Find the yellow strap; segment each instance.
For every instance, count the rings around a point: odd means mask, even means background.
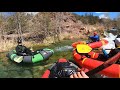
[[[120,46],[116,47],[119,48],[120,48]]]
[[[93,59],[95,56],[95,52],[92,56]]]
[[[84,58],[82,61],[82,65],[84,62],[87,58]]]
[[[74,54],[74,55],[75,56],[77,53]]]
[[[101,41],[102,45],[105,45],[105,42],[103,40]]]
[[[74,48],[73,51],[77,49],[75,48]]]

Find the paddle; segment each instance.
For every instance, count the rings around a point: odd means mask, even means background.
[[[91,47],[86,44],[78,44],[76,47],[78,53],[88,53],[93,49]]]
[[[86,44],[78,44],[76,47],[78,53],[88,53],[93,50],[99,50],[101,49],[93,48],[92,48]],[[104,49],[107,50],[113,50],[111,49]]]
[[[120,52],[118,53],[114,56],[106,61],[101,65],[92,70],[87,72],[86,75],[91,76],[97,73],[110,66],[119,60],[120,56]]]

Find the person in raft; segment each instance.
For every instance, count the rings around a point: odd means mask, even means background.
[[[111,50],[109,54],[108,55],[109,58],[114,56],[115,55],[119,52],[120,52],[120,35],[118,35],[114,41],[115,42],[115,46],[116,48]],[[115,63],[120,64],[120,60]]]
[[[32,55],[32,51],[33,52],[35,51],[31,50],[25,46],[23,45],[22,44],[22,40],[20,39],[19,38],[17,42],[18,44],[15,49],[16,49],[17,55],[21,56]]]
[[[120,35],[118,35],[114,40],[110,40],[107,38],[103,38],[109,41],[107,45],[104,45],[101,47],[103,54],[101,54],[93,52],[88,53],[88,56],[91,58],[99,60],[104,61],[105,61],[117,54],[119,51],[120,53]],[[115,63],[120,64],[120,60]],[[93,57],[94,54],[94,58]]]
[[[42,76],[42,78],[89,78],[85,73],[85,68],[84,71],[78,67],[78,66],[71,62],[65,59],[59,59],[58,61],[53,64],[50,68],[46,70]]]
[[[94,42],[96,42],[100,40],[100,38],[98,34],[97,35],[97,31],[96,33],[95,31],[93,36],[89,36],[90,39]]]

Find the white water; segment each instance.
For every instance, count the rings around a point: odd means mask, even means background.
[[[73,47],[71,46],[65,45],[67,46],[63,46],[54,48],[54,51],[57,52],[68,51],[72,51],[73,49]]]

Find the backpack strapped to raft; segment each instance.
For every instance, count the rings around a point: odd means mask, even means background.
[[[49,68],[50,72],[49,78],[69,78],[71,74],[72,75],[74,73],[78,71],[78,66],[77,66],[71,62],[70,62],[65,59],[59,59],[58,62],[56,62]]]

